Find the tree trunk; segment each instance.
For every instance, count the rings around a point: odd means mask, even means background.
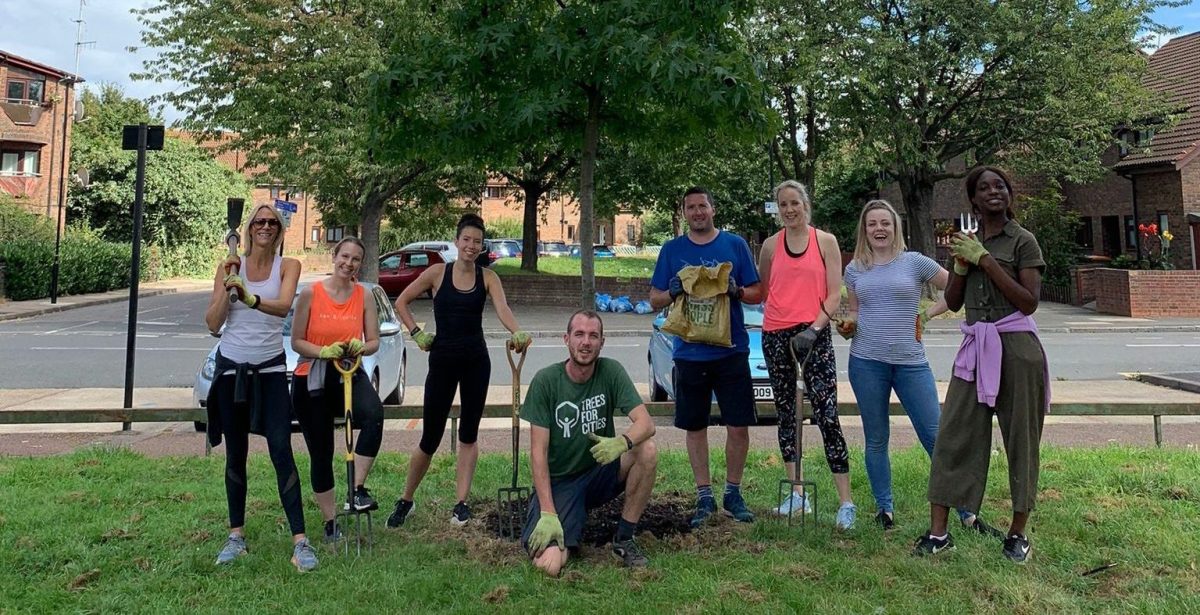
[[[934,191],[934,183],[928,171],[920,169],[905,169],[899,175],[899,183],[907,213],[907,220],[911,233],[910,249],[926,255],[936,259],[936,245],[934,237],[934,226],[932,218],[932,211]]]
[[[378,283],[379,248],[380,228],[386,201],[378,191],[372,191],[366,198],[362,209],[360,221],[361,239],[365,247],[365,252],[359,275],[359,281]]]
[[[581,309],[593,309],[595,304],[595,280],[593,247],[594,241],[594,178],[598,149],[600,122],[600,113],[602,102],[600,92],[593,88],[587,88],[588,106],[581,163],[581,178],[579,235],[581,266]]]
[[[820,154],[819,149],[820,129],[817,122],[817,114],[811,96],[811,90],[806,90],[805,101],[805,128],[806,148],[804,160],[799,175],[799,179],[807,188],[810,196],[816,193],[815,179],[816,175],[816,162]]]
[[[524,195],[523,229],[522,234],[523,243],[521,269],[537,273],[538,267],[538,251],[537,246],[538,232],[538,220],[537,215],[540,198],[543,193],[543,187],[540,183],[529,182],[520,184]]]

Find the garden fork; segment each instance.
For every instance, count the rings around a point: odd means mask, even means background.
[[[816,482],[804,479],[803,460],[803,441],[804,401],[806,394],[806,388],[803,383],[804,369],[815,348],[815,344],[810,348],[804,357],[797,357],[790,342],[788,348],[793,360],[797,365],[796,428],[796,446],[797,450],[796,471],[796,479],[784,478],[779,482],[779,502],[786,496],[790,497],[796,487],[800,487],[803,501],[799,511],[801,529],[806,527],[807,508],[812,507],[812,515],[816,516]],[[787,524],[791,527],[796,510],[796,506],[789,506],[787,514]],[[833,324],[841,321],[832,317],[821,302],[821,309]]]
[[[966,213],[960,214],[959,223],[960,221],[960,230],[964,233],[973,235],[978,231],[979,227],[978,219],[972,213],[968,212]]]
[[[531,490],[527,487],[518,487],[519,430],[521,370],[526,358],[528,349],[518,352],[520,360],[514,361],[511,342],[506,345],[506,353],[512,374],[512,475],[511,486],[498,489],[497,495],[498,525],[498,537],[516,539],[520,537],[531,496]]]
[[[352,403],[352,379],[361,364],[361,355],[351,358],[344,358],[330,362],[341,375],[343,381],[345,430],[347,486],[347,499],[344,509],[336,514],[338,524],[345,530],[350,530],[350,517],[353,516],[354,538],[356,556],[361,555],[364,543],[369,551],[373,548],[373,532],[371,510],[358,510],[354,505],[355,477],[355,466]],[[349,556],[350,546],[350,539],[343,537],[343,553]],[[365,537],[362,530],[363,515],[366,519],[366,530]]]

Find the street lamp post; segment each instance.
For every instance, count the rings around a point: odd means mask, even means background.
[[[56,305],[58,296],[60,272],[60,251],[67,184],[66,180],[67,172],[65,165],[67,150],[68,111],[66,101],[72,99],[69,95],[63,97],[64,104],[60,105],[63,117],[62,122],[62,144],[60,148],[59,193],[55,244],[51,275],[50,302]],[[69,76],[60,81],[61,85],[67,87],[69,93],[78,78]]]

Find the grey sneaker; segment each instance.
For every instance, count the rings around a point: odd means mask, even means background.
[[[633,539],[631,538],[627,540],[619,541],[614,540],[612,547],[612,551],[615,556],[621,559],[626,567],[636,568],[648,566],[649,562],[648,558]]]
[[[318,565],[318,560],[315,551],[307,539],[303,539],[295,544],[291,561],[299,572],[306,572],[315,569]]]
[[[232,563],[238,557],[247,553],[248,549],[243,536],[235,534],[230,534],[218,555],[216,562],[217,565],[224,565]]]
[[[857,510],[856,506],[851,503],[843,503],[838,510],[836,518],[836,527],[841,530],[848,530],[852,529],[855,523]]]

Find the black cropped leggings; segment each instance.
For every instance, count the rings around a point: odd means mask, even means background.
[[[275,470],[280,500],[293,535],[305,533],[301,492],[291,444],[291,408],[285,373],[279,372],[253,376],[258,380],[253,386],[259,387],[261,419],[270,457]],[[247,490],[247,474],[246,470],[250,429],[250,407],[234,408],[234,391],[235,375],[221,375],[212,386],[216,387],[216,401],[221,413],[222,431],[226,448],[225,480],[230,528],[244,527]]]
[[[490,380],[490,359],[485,344],[450,349],[433,349],[430,353],[424,396],[423,431],[419,446],[421,451],[432,456],[436,451],[444,434],[446,424],[456,391],[460,394],[461,412],[459,427],[459,441],[465,445],[476,442]]]
[[[335,453],[334,418],[344,416],[344,393],[339,372],[331,366],[326,371],[324,386],[320,396],[312,397],[308,390],[308,376],[298,376],[294,378],[292,388],[292,402],[311,458],[310,479],[314,493],[323,493],[334,488],[333,458]],[[376,457],[381,447],[383,428],[383,408],[377,392],[364,372],[359,370],[352,377],[352,426],[360,431],[355,444],[355,454],[368,457]]]

